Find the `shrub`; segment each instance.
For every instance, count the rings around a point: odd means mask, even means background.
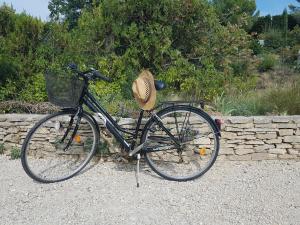
[[[17,98],[17,99],[22,100],[28,102],[42,102],[47,101],[47,97],[45,84],[45,80],[43,74],[37,74],[28,79],[24,85],[24,89],[22,90]]]
[[[21,150],[19,148],[15,147],[14,146],[11,150],[11,154],[10,155],[11,159],[16,160],[14,159],[19,159],[21,156]]]
[[[281,31],[273,29],[271,29],[271,30],[263,34],[262,34],[261,38],[265,40],[265,47],[266,47],[272,50],[273,49],[278,49],[283,46],[285,45],[285,39],[283,37],[283,33]]]
[[[262,95],[261,93],[253,92],[248,92],[250,93],[237,95],[220,96],[214,99],[214,106],[216,110],[220,112],[224,115],[239,116],[264,115],[273,111],[272,106],[262,100]]]
[[[259,71],[264,72],[269,70],[273,70],[275,66],[278,61],[278,57],[276,55],[272,54],[264,54],[266,55],[262,55],[261,61],[259,65]]]
[[[262,53],[263,53],[263,48],[262,46],[257,39],[253,39],[251,42],[250,47],[253,52],[254,55],[258,55]]]
[[[265,103],[272,103],[274,109],[272,110],[280,114],[296,115],[300,115],[300,78],[299,80],[287,86],[274,88],[266,93],[264,100]]]

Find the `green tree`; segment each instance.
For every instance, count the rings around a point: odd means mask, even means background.
[[[254,14],[256,10],[256,5],[255,0],[212,0],[212,3],[219,17],[221,22],[223,25],[232,24],[238,24],[244,27],[250,27],[251,24],[254,17],[257,17],[259,12],[254,15]]]
[[[286,8],[285,8],[282,15],[283,19],[283,33],[285,44],[285,48],[287,44],[288,30],[288,13]]]
[[[294,19],[297,21],[298,25],[300,24],[300,5],[299,6],[291,4],[290,3],[289,8],[291,11],[291,13]],[[298,2],[299,5],[300,3],[300,0],[295,0]]]
[[[295,6],[297,5],[290,4],[289,6],[289,10],[290,9],[292,13],[299,13],[300,11],[300,6]],[[300,0],[295,0],[299,3],[297,4],[300,4]]]
[[[89,10],[99,4],[100,0],[50,0],[48,7],[50,11],[50,18],[55,21],[64,21],[68,23],[70,28],[74,28],[77,24],[78,19],[82,13],[83,10],[85,9]]]
[[[142,68],[148,68],[158,77],[167,81],[171,89],[188,93],[192,96],[205,98],[209,99],[223,90],[226,74],[230,76],[233,72],[233,68],[246,68],[251,61],[250,39],[247,33],[236,25],[221,26],[213,8],[206,0],[160,0],[156,1],[144,0],[137,2],[133,0],[122,2],[115,0],[104,0],[99,6],[91,11],[85,11],[79,19],[77,28],[73,29],[69,45],[65,52],[73,56],[81,55],[80,61],[87,65],[98,63],[99,67],[109,76],[113,77],[119,82],[113,87],[106,84],[98,84],[97,93],[102,96],[115,90],[123,96],[131,98],[130,86],[132,81]],[[240,75],[242,69],[236,69],[236,74]],[[243,64],[241,67],[234,62]],[[245,69],[242,74],[248,74]]]

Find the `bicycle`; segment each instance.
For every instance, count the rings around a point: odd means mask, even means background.
[[[45,75],[47,89],[49,101],[61,107],[61,111],[49,115],[37,122],[27,135],[22,146],[21,159],[22,165],[26,173],[33,179],[39,182],[48,183],[64,181],[78,174],[89,162],[95,154],[99,145],[100,129],[94,116],[99,116],[107,130],[111,133],[126,151],[130,157],[137,159],[137,185],[138,183],[139,163],[142,156],[153,171],[167,180],[180,181],[188,181],[198,178],[209,170],[216,160],[219,151],[220,121],[213,119],[201,109],[190,105],[180,104],[175,104],[166,107],[156,113],[154,109],[140,111],[136,127],[134,132],[121,127],[105,109],[99,103],[88,88],[91,81],[100,80],[108,82],[113,82],[110,78],[106,77],[96,70],[92,68],[84,72],[78,70],[76,65],[72,64],[68,66],[73,75],[68,77],[59,78],[49,71]],[[165,82],[155,80],[155,87],[158,91],[165,88]],[[141,126],[145,112],[150,116],[142,129]],[[83,109],[84,105],[95,114],[90,113]]]

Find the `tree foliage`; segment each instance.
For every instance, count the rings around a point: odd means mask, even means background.
[[[249,28],[252,23],[253,17],[256,10],[256,5],[255,0],[212,0],[212,3],[222,24],[224,25],[233,24],[237,24],[245,28]],[[256,17],[259,15],[257,14],[254,16]]]
[[[290,3],[289,8],[292,12],[293,13],[300,13],[300,6],[294,5],[295,4],[291,4]],[[300,4],[300,0],[295,0],[299,3],[297,4]]]
[[[78,20],[84,9],[89,10],[91,10],[91,8],[95,7],[99,4],[100,0],[50,0],[48,7],[48,8],[50,12],[50,18],[55,21],[64,21],[68,23],[69,24],[69,28],[72,28],[76,26]]]
[[[206,0],[146,0],[134,1],[107,0],[91,1],[51,0],[49,5],[53,21],[45,23],[24,13],[16,14],[12,8],[5,5],[0,7],[0,100],[17,99],[27,101],[46,101],[45,87],[42,73],[49,67],[63,67],[70,62],[74,62],[80,65],[81,69],[94,66],[115,81],[110,85],[99,81],[90,87],[99,97],[108,102],[132,98],[131,87],[132,82],[143,68],[149,68],[157,79],[165,80],[168,85],[168,93],[181,93],[191,98],[203,98],[209,100],[223,92],[226,87],[233,86],[240,90],[246,89],[247,79],[252,80],[255,69],[255,58],[252,51],[255,41],[242,26],[254,12],[253,1],[217,1],[210,2]],[[296,46],[299,33],[297,29],[293,32],[288,29],[287,34],[288,41]],[[217,7],[217,2],[237,10],[233,16],[225,17],[226,11],[224,7]],[[276,34],[267,39],[275,38],[273,44],[277,44]],[[282,45],[281,41],[278,46]]]

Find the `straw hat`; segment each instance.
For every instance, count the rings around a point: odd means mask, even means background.
[[[154,83],[154,79],[153,76],[149,70],[143,70],[139,75],[137,79],[133,82],[132,88],[133,94],[141,109],[146,110],[150,110],[154,107],[156,99],[156,91]]]

